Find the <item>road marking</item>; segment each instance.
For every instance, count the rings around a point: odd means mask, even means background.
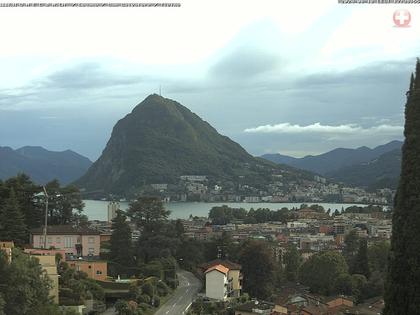
[[[192,303],[189,303],[189,304],[186,308],[183,313],[185,313],[187,311],[189,311],[187,310],[191,307]]]

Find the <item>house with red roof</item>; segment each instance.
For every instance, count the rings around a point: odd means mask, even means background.
[[[205,272],[206,282],[206,297],[217,300],[226,300],[229,292],[228,288],[229,284],[228,279],[228,275],[229,269],[220,264],[208,268]]]
[[[207,283],[207,271],[210,271],[214,267],[219,265],[227,269],[227,279],[228,283],[227,287],[227,297],[238,297],[241,295],[242,285],[242,281],[243,277],[241,271],[241,265],[235,263],[228,260],[217,259],[201,265],[202,270],[206,277],[206,285]]]

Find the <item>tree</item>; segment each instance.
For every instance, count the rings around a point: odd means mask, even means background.
[[[86,299],[104,300],[104,292],[103,288],[92,279],[88,278],[86,273],[70,268],[66,262],[62,262],[59,267],[59,272],[60,302],[66,305],[76,305],[83,304]]]
[[[153,227],[152,229],[149,225],[145,226],[137,243],[137,256],[138,262],[148,263],[154,259],[176,255],[176,251],[181,242],[177,236],[176,223],[166,221],[162,221],[151,223]]]
[[[53,180],[46,185],[46,189],[49,197],[49,224],[56,225],[62,225],[75,223],[79,223],[84,221],[81,216],[84,206],[80,193],[79,189],[74,185],[70,185],[62,188],[57,180]]]
[[[387,269],[388,264],[388,260],[390,248],[390,243],[387,241],[383,241],[374,244],[368,247],[368,257],[370,268],[372,272],[376,271],[380,273],[385,274]]]
[[[113,230],[110,241],[110,260],[112,264],[111,272],[114,276],[123,274],[128,275],[130,273],[128,268],[133,266],[134,263],[133,258],[133,249],[131,237],[132,237],[130,227],[126,219],[126,216],[124,212],[118,209],[116,217],[112,221],[112,230]]]
[[[334,291],[336,294],[345,295],[351,295],[352,293],[352,285],[353,287],[352,277],[347,273],[343,273],[338,276],[334,282]]]
[[[352,282],[352,294],[354,298],[355,298],[357,303],[359,303],[363,302],[367,285],[367,280],[365,276],[360,274],[355,274],[351,276]]]
[[[26,243],[27,237],[27,228],[24,221],[24,217],[19,207],[13,188],[10,192],[9,198],[5,200],[4,204],[0,206],[0,239],[5,240],[9,240],[13,241],[20,246]]]
[[[289,245],[286,253],[284,257],[285,268],[286,278],[289,281],[296,281],[298,276],[298,270],[302,260],[301,256],[297,249],[295,245]]]
[[[370,271],[368,257],[368,253],[367,240],[360,240],[359,243],[359,248],[357,254],[355,258],[354,263],[352,270],[352,273],[364,275],[368,279],[370,275]]]
[[[250,296],[263,299],[269,297],[272,291],[274,280],[274,274],[275,266],[271,249],[269,247],[265,242],[255,241],[248,241],[243,246],[239,260],[242,265],[242,271],[244,275],[244,291],[248,293]]]
[[[299,271],[299,276],[301,283],[309,286],[312,292],[327,295],[329,295],[334,292],[335,285],[336,285],[335,281],[340,275],[348,273],[348,267],[342,255],[336,252],[323,252],[311,256],[307,261],[303,263]]]
[[[311,205],[309,208],[316,211],[316,212],[323,213],[325,212],[325,208],[324,210],[323,206],[315,204],[316,205]]]
[[[20,208],[25,219],[25,225],[29,228],[35,228],[41,226],[44,212],[44,209],[40,201],[40,198],[36,196],[42,189],[40,186],[36,185],[31,181],[30,177],[25,174],[19,174],[16,176],[8,179],[5,183],[5,188],[7,191],[7,196],[9,195],[11,190],[14,190],[19,207]],[[6,199],[6,196],[3,197]]]
[[[0,315],[5,315],[5,309],[4,311],[5,302],[2,294],[0,292]]]
[[[38,259],[29,256],[23,253],[18,249],[14,249],[12,263],[8,263],[2,251],[0,251],[0,296],[3,300],[0,304],[2,304],[7,315],[41,315],[46,313],[41,311],[52,305],[52,302],[49,296],[49,289],[50,283],[48,278],[39,264]]]
[[[343,254],[346,261],[351,270],[353,269],[355,257],[357,253],[359,246],[359,238],[357,235],[356,230],[352,230],[345,236],[344,241],[344,245]]]
[[[158,227],[161,222],[167,220],[171,211],[166,210],[162,202],[159,198],[155,197],[139,197],[135,202],[130,203],[129,208],[127,212],[128,215],[139,227],[143,228],[144,232],[150,232],[154,231],[154,228]]]
[[[129,302],[122,300],[118,300],[115,304],[115,311],[116,309],[118,315],[136,315],[141,314],[139,310],[138,311],[138,306],[136,302],[132,301],[127,301]]]
[[[385,297],[384,315],[418,314],[420,307],[420,256],[419,246],[420,236],[418,232],[420,228],[420,108],[420,60],[417,59],[415,76],[411,76],[405,111],[405,141],[402,150],[402,165],[400,179],[395,199],[393,214],[393,226],[390,257]]]
[[[198,241],[198,240],[185,238],[179,246],[176,255],[177,260],[183,269],[189,270],[193,270],[197,266],[202,263],[206,261],[204,257],[204,246],[203,242]]]
[[[175,228],[177,237],[180,238],[182,237],[185,231],[184,226],[181,220],[179,219],[177,219],[175,223]]]

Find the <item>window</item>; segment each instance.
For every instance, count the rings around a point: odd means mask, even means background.
[[[48,237],[47,240],[50,245],[52,242],[52,237]]]
[[[64,238],[64,243],[65,243],[64,247],[66,248],[70,248],[74,247],[72,245],[72,237],[68,236],[67,236],[65,237]]]
[[[95,243],[95,238],[93,237],[88,237],[88,243],[91,244]]]
[[[90,269],[93,267],[90,265],[87,267]]]
[[[97,270],[96,273],[97,275],[101,275],[103,273],[99,270]]]
[[[59,237],[56,238],[56,243],[61,243],[61,238]]]
[[[89,248],[88,251],[88,255],[93,255],[94,253],[94,248]]]

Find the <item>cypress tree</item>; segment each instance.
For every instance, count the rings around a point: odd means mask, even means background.
[[[20,209],[15,193],[11,188],[9,196],[1,206],[0,211],[0,240],[9,240],[13,241],[16,245],[20,246],[26,243],[27,239],[27,228],[25,224],[25,220],[23,215]]]
[[[400,181],[395,200],[393,215],[393,227],[387,280],[385,296],[385,315],[420,314],[420,190],[420,61],[417,59],[416,72],[410,83],[410,88],[407,94],[407,99],[405,111],[405,141],[402,150],[402,165]]]
[[[368,253],[367,240],[364,239],[359,241],[359,247],[354,263],[353,272],[351,273],[364,275],[367,279],[370,277],[370,273],[368,257]]]
[[[131,237],[131,230],[129,225],[126,220],[126,216],[123,211],[119,210],[116,217],[112,221],[112,230],[113,230],[110,242],[110,259],[114,266],[111,269],[111,273],[115,275],[128,275],[133,271],[129,268],[133,266],[133,249]]]

